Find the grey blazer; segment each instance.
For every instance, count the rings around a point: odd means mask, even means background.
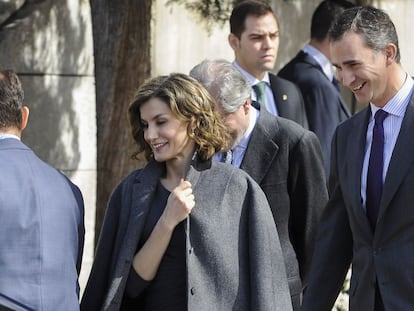
[[[257,122],[252,133],[246,152],[240,167],[245,171],[261,186],[269,202],[278,230],[286,267],[291,295],[298,297],[306,286],[312,256],[318,221],[328,198],[320,145],[316,135],[293,122],[279,117],[275,117],[266,111],[261,111]]]
[[[84,209],[82,196],[78,188],[62,174],[41,160],[22,142],[14,138],[0,139],[0,287],[0,304],[20,310],[79,310],[79,295],[78,276],[82,257],[84,237]]]
[[[414,310],[414,145],[412,139],[414,135],[414,100],[412,97],[404,117],[401,129],[389,165],[383,188],[383,192],[375,234],[371,229],[363,207],[360,193],[361,185],[361,174],[365,149],[366,132],[371,110],[368,107],[338,127],[333,140],[330,186],[331,198],[323,215],[312,267],[309,286],[305,296],[303,310],[330,310],[339,292],[349,265],[352,263],[352,275],[350,287],[350,310],[374,311],[374,285],[377,278],[385,310]]]
[[[187,220],[186,238],[188,310],[204,311],[202,310],[291,310],[291,306],[283,258],[277,233],[266,198],[260,188],[246,173],[227,164],[195,161],[188,172],[187,179],[192,184],[196,205]],[[135,171],[120,183],[112,195],[108,206],[91,273],[81,303],[81,310],[127,310],[138,309],[139,300],[126,306],[124,291],[131,264],[143,227],[148,210],[151,205],[153,194],[164,168],[164,164],[151,160],[144,169]]]

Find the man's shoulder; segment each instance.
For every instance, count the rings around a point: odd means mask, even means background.
[[[293,82],[297,83],[313,81],[317,81],[323,78],[323,74],[322,70],[315,60],[314,62],[309,55],[308,57],[303,57],[299,58],[299,57],[293,59],[278,71],[278,77],[286,79]],[[326,78],[321,81],[327,80],[325,81],[329,82]]]
[[[308,63],[307,61],[309,60],[309,55],[302,51],[299,51],[297,55],[296,55],[291,59],[279,70],[278,75],[283,77],[284,76],[280,74],[283,73],[286,75],[289,72],[293,70],[299,66],[302,66]]]
[[[293,92],[300,92],[298,86],[293,82],[287,79],[278,76],[272,73],[269,73],[269,77],[271,88],[275,90],[281,90]]]
[[[298,123],[283,117],[274,116],[266,112],[262,112],[257,122],[257,129],[262,129],[262,131],[266,131],[270,137],[272,137],[274,141],[285,141],[296,142],[306,137],[316,138],[313,132],[306,129]]]
[[[273,74],[274,73],[269,73],[269,77],[271,88],[277,100],[288,103],[295,106],[290,107],[296,107],[300,109],[299,114],[303,114],[304,112],[303,99],[302,94],[297,84],[284,78],[279,77]],[[292,119],[296,121],[300,124],[304,123],[294,118],[289,117],[289,119]]]
[[[337,129],[340,130],[347,130],[351,128],[353,128],[357,125],[362,123],[360,122],[365,122],[367,117],[367,110],[369,110],[369,106],[367,107],[366,107],[354,114],[349,118],[344,121],[338,125]]]

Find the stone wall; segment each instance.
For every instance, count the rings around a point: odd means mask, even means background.
[[[86,211],[85,218],[87,230],[85,243],[84,260],[81,275],[81,284],[85,283],[92,260],[93,252],[93,236],[96,184],[96,141],[95,96],[91,23],[89,2],[85,0],[64,0],[58,1],[48,0],[8,1],[0,0],[0,67],[15,70],[21,78],[25,94],[25,103],[30,109],[29,123],[21,139],[34,150],[44,161],[61,170],[80,187],[84,196]]]

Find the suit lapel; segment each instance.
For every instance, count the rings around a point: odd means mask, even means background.
[[[267,172],[279,148],[270,136],[266,128],[267,121],[270,116],[266,111],[261,111],[259,117],[251,135],[246,152],[241,164],[240,168],[247,172],[259,185]]]
[[[157,187],[164,169],[164,164],[154,161],[150,161],[133,182],[132,187],[131,208],[131,212],[126,231],[123,248],[126,252],[124,256],[119,256],[123,259],[131,259],[135,252],[138,242],[138,240],[141,235],[150,206]],[[200,175],[200,172],[192,167],[191,166],[186,178],[190,181],[195,189]],[[127,197],[126,193],[123,197]]]
[[[277,107],[278,115],[282,117],[289,118],[290,113],[289,108],[288,101],[289,103],[288,95],[284,89],[282,88],[280,83],[278,83],[278,77],[274,76],[273,74],[269,74],[269,78],[270,84],[272,91],[276,107]]]
[[[124,248],[126,251],[125,257],[128,259],[132,258],[133,254],[135,253],[138,242],[138,239],[141,235],[144,225],[146,216],[149,210],[151,202],[160,178],[163,168],[162,164],[160,164],[152,160],[141,172],[133,182],[132,186],[131,207],[131,212],[126,231],[125,236]],[[123,197],[127,197],[126,193]]]
[[[414,146],[412,142],[412,138],[414,134],[414,99],[412,96],[410,103],[407,108],[395,146],[392,155],[385,180],[383,189],[383,193],[380,206],[378,222],[383,215],[390,202],[394,196],[413,162]]]

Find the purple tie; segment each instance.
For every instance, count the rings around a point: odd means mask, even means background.
[[[379,209],[380,202],[382,194],[383,182],[383,165],[384,143],[384,135],[383,120],[387,117],[388,113],[381,109],[375,113],[375,124],[373,130],[372,143],[369,161],[367,177],[366,196],[366,208],[367,216],[373,230],[375,230]]]

